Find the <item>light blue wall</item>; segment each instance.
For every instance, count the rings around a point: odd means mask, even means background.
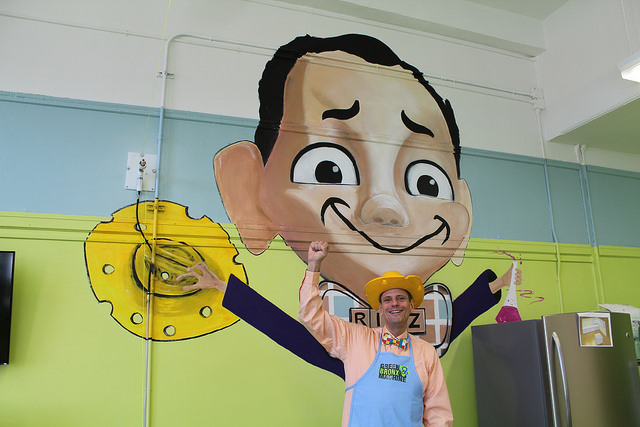
[[[464,150],[461,165],[461,176],[467,180],[472,195],[473,211],[473,222],[472,237],[533,241],[552,241],[551,231],[542,163],[539,159],[508,155],[488,151]]]
[[[154,155],[157,151],[158,109],[53,98],[0,92],[0,210],[24,212],[108,216],[122,207],[136,202],[136,191],[124,189],[128,152],[143,152]],[[191,113],[167,111],[165,115],[163,147],[160,169],[159,198],[186,205],[193,217],[208,216],[220,222],[228,222],[213,176],[212,159],[216,152],[229,143],[244,139],[252,139],[257,121]],[[143,197],[154,199],[154,192],[144,192]]]
[[[0,210],[8,211],[80,215],[110,216],[114,211],[135,202],[136,192],[124,189],[127,152],[156,153],[158,109],[0,92]],[[564,243],[639,247],[640,233],[636,217],[640,209],[640,174],[554,161],[547,163],[538,158],[511,155],[462,147],[461,174],[470,185],[474,211],[473,238],[483,238],[546,242],[554,242],[554,229],[557,241]],[[165,117],[159,198],[188,206],[190,215],[196,218],[205,215],[218,222],[228,222],[214,179],[212,161],[215,153],[228,144],[244,139],[252,140],[257,120],[167,110]],[[545,175],[548,176],[552,209],[549,208]],[[153,199],[154,193],[145,193],[146,198]]]
[[[595,244],[600,245],[640,247],[640,221],[637,216],[640,211],[640,174],[595,167],[587,167],[588,186],[590,191],[595,228]]]

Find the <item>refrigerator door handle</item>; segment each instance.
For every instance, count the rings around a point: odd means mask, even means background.
[[[569,394],[568,385],[564,360],[560,340],[556,332],[552,332],[552,342],[556,350],[558,357],[563,388],[564,396],[565,407],[566,423],[566,427],[570,427],[572,426]],[[551,378],[553,384],[555,378]],[[554,402],[554,407],[556,406],[556,402]]]

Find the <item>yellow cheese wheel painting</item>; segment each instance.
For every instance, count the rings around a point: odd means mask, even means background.
[[[246,274],[242,265],[234,262],[238,252],[221,226],[206,217],[195,219],[188,216],[186,207],[167,201],[154,202],[145,202],[128,206],[114,213],[111,220],[99,223],[91,232],[85,243],[85,253],[86,265],[93,291],[99,302],[106,302],[112,305],[111,315],[119,324],[132,333],[142,338],[160,341],[181,340],[200,336],[222,329],[236,322],[238,318],[221,306],[223,294],[215,289],[182,290],[183,286],[195,283],[196,279],[189,277],[178,282],[174,279],[198,262],[205,262],[211,270],[226,282],[231,274],[246,282]]]

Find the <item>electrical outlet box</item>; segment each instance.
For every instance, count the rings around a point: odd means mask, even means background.
[[[128,154],[125,185],[125,189],[139,191],[155,191],[157,168],[157,155],[141,153],[129,152]]]

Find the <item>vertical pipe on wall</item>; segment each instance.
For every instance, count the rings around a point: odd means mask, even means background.
[[[159,110],[158,135],[157,136],[157,158],[155,184],[155,199],[158,200],[159,190],[159,184],[161,165],[161,157],[163,137],[164,118],[165,114],[164,114],[166,94],[168,71],[168,57],[169,47],[173,40],[183,35],[179,34],[171,37],[166,41],[165,45],[163,63],[163,67],[161,71],[162,80],[161,89],[161,94]]]
[[[590,196],[587,179],[587,171],[584,157],[585,146],[576,144],[574,148],[576,156],[576,160],[579,165],[579,178],[582,195],[584,216],[585,216],[585,222],[589,246],[597,245],[594,227]]]
[[[577,161],[580,165],[579,173],[581,189],[583,196],[583,202],[589,243],[591,247],[593,260],[593,267],[594,285],[596,288],[597,302],[601,304],[605,302],[604,297],[604,289],[602,279],[599,249],[592,207],[591,196],[588,175],[588,170],[586,165],[585,156],[586,145],[575,145],[575,150]]]
[[[145,377],[143,409],[143,427],[148,427],[150,424],[150,401],[151,379],[152,328],[153,296],[155,281],[155,276],[154,272],[157,236],[157,222],[159,195],[159,188],[161,165],[161,159],[165,110],[166,91],[168,72],[168,53],[171,42],[182,35],[178,34],[173,36],[167,40],[165,44],[163,66],[161,73],[162,77],[161,97],[160,102],[157,141],[157,157],[154,198],[153,211],[153,241],[150,268],[150,275],[146,303],[146,325],[145,348]]]
[[[215,42],[222,43],[238,47],[266,50],[270,52],[275,52],[273,48],[251,43],[229,40],[194,34],[184,33],[172,35],[165,43],[163,66],[161,73],[162,79],[161,96],[159,110],[159,117],[157,143],[157,163],[155,189],[155,198],[158,199],[161,164],[161,155],[163,139],[163,130],[165,113],[166,93],[167,89],[168,67],[169,49],[171,44],[176,40],[180,38],[188,38],[207,41],[211,43]]]
[[[159,186],[161,166],[161,158],[163,138],[163,133],[165,113],[165,107],[167,86],[168,70],[169,47],[173,41],[179,38],[186,37],[194,38],[198,39],[211,40],[211,38],[207,37],[189,34],[175,34],[166,41],[165,45],[163,63],[163,67],[161,71],[162,82],[161,87],[161,93],[159,111],[159,115],[157,141],[157,159],[155,183],[155,199],[158,200],[159,194]]]
[[[157,140],[157,157],[154,198],[153,211],[153,229],[152,250],[150,266],[149,287],[146,296],[145,306],[146,316],[145,357],[145,377],[143,407],[143,427],[148,427],[150,424],[150,401],[151,379],[151,364],[152,342],[151,338],[152,332],[153,290],[155,282],[154,277],[155,259],[157,236],[157,221],[159,194],[159,188],[161,165],[161,159],[165,110],[166,91],[168,72],[168,57],[169,47],[173,40],[183,35],[179,34],[171,37],[165,43],[163,66],[161,73],[162,79]]]
[[[194,34],[183,33],[176,34],[166,40],[164,51],[163,67],[161,71],[162,82],[160,102],[157,141],[157,157],[154,200],[153,209],[154,213],[153,226],[153,237],[152,252],[150,265],[151,273],[149,287],[146,303],[147,325],[146,333],[145,358],[145,379],[143,413],[143,427],[149,427],[149,422],[151,379],[151,347],[153,300],[155,278],[154,271],[156,250],[158,210],[160,181],[161,161],[165,112],[166,95],[167,87],[169,50],[171,43],[180,38],[189,38],[209,41],[210,42],[220,42],[234,45],[268,50],[273,52],[274,49],[254,44],[240,42],[220,39]]]
[[[145,343],[145,380],[143,410],[143,426],[148,427],[150,424],[149,414],[150,410],[151,368],[152,340],[153,324],[153,301],[155,293],[155,283],[156,277],[155,264],[157,252],[157,229],[158,223],[159,201],[156,196],[153,206],[153,225],[151,247],[151,257],[149,267],[148,289],[146,294],[145,309],[146,320]]]
[[[630,35],[628,22],[626,10],[625,5],[624,7],[625,0],[621,0],[620,2],[621,4],[621,8],[623,16],[623,20],[626,34],[629,52],[629,55],[632,55],[634,52],[631,42],[631,37]]]
[[[556,276],[559,299],[560,311],[564,313],[564,306],[561,279],[561,262],[559,244],[557,237],[553,211],[548,170],[548,162],[544,145],[544,139],[541,118],[541,108],[534,103],[534,110],[535,110],[542,156],[543,160],[543,169],[548,208],[550,220],[551,232],[556,254]]]

